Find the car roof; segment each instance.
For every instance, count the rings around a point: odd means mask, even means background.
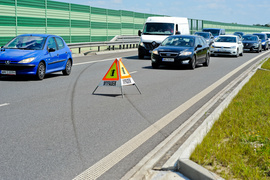
[[[57,35],[45,34],[22,34],[17,36],[37,36],[44,37],[55,36]]]
[[[257,38],[257,35],[249,34],[244,35],[242,36],[256,36]]]
[[[199,36],[195,35],[172,35],[172,37],[191,37],[195,38]]]
[[[220,35],[220,37],[240,37],[237,35]]]
[[[261,35],[265,35],[265,33],[253,33],[253,35],[258,35],[256,34]]]

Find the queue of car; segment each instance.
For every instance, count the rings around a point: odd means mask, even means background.
[[[214,29],[216,34],[222,33],[224,34],[214,37],[210,31],[212,29],[208,28],[206,32],[195,32],[194,35],[175,35],[167,37],[159,46],[152,51],[151,55],[151,59],[152,67],[155,69],[162,65],[171,65],[175,66],[186,65],[191,69],[195,69],[195,67],[199,64],[206,66],[208,66],[210,62],[210,56],[216,56],[220,55],[227,56],[235,56],[233,57],[243,56],[244,52],[255,52],[260,53],[263,49],[268,51],[270,41],[268,40],[268,36],[270,39],[270,33],[263,33],[245,34],[242,32],[236,32],[232,35],[225,35],[223,30]]]

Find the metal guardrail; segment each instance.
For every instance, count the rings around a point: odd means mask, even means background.
[[[119,49],[133,48],[138,47],[138,45],[140,38],[141,37],[137,36],[117,35],[119,36],[115,36],[111,41],[95,42],[74,43],[72,43],[67,44],[71,49],[74,48],[79,48],[79,53],[81,53],[81,48],[90,47],[98,47],[98,51],[100,51],[100,47],[103,46],[107,46],[108,48],[108,50],[114,50],[115,48],[115,46],[119,46]]]

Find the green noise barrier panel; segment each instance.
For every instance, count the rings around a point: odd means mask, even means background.
[[[117,35],[138,35],[138,30],[142,30],[146,19],[151,16],[164,16],[166,15],[151,14],[134,12],[132,11],[107,9],[76,4],[59,2],[51,0],[0,0],[0,46],[5,44],[17,35],[29,33],[54,34],[61,36],[68,43],[92,42],[101,41],[108,41]],[[233,24],[193,19],[189,19],[190,31],[192,35],[195,31],[200,31],[205,27],[223,28],[226,29],[226,33],[231,33],[237,31],[242,31],[246,33],[250,33],[266,31],[270,31],[270,28],[255,26]]]

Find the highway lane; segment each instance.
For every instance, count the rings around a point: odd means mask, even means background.
[[[253,53],[245,53],[243,57],[236,58],[226,57],[211,57],[210,67],[199,67],[194,70],[188,70],[184,68],[176,68],[164,67],[160,69],[152,69],[149,59],[139,60],[135,52],[81,57],[74,58],[74,64],[71,75],[67,77],[57,73],[49,75],[42,81],[38,81],[23,77],[1,77],[0,82],[0,124],[1,145],[0,152],[0,175],[1,179],[72,179],[91,167],[100,179],[119,179],[148,153],[163,140],[211,97],[236,76],[231,78],[186,111],[148,139],[140,146],[135,144],[131,152],[126,145],[122,151],[115,151],[173,110],[193,97],[237,67],[259,54]],[[141,96],[134,86],[124,87],[125,98],[122,98],[120,89],[113,87],[98,87],[95,96],[91,94],[105,74],[116,57],[123,57],[123,62],[141,91]],[[105,157],[110,156],[112,152],[116,152],[114,162],[111,164],[112,168],[106,167],[107,161],[100,161]],[[127,153],[122,158],[121,153]],[[97,169],[95,165],[99,165]]]

